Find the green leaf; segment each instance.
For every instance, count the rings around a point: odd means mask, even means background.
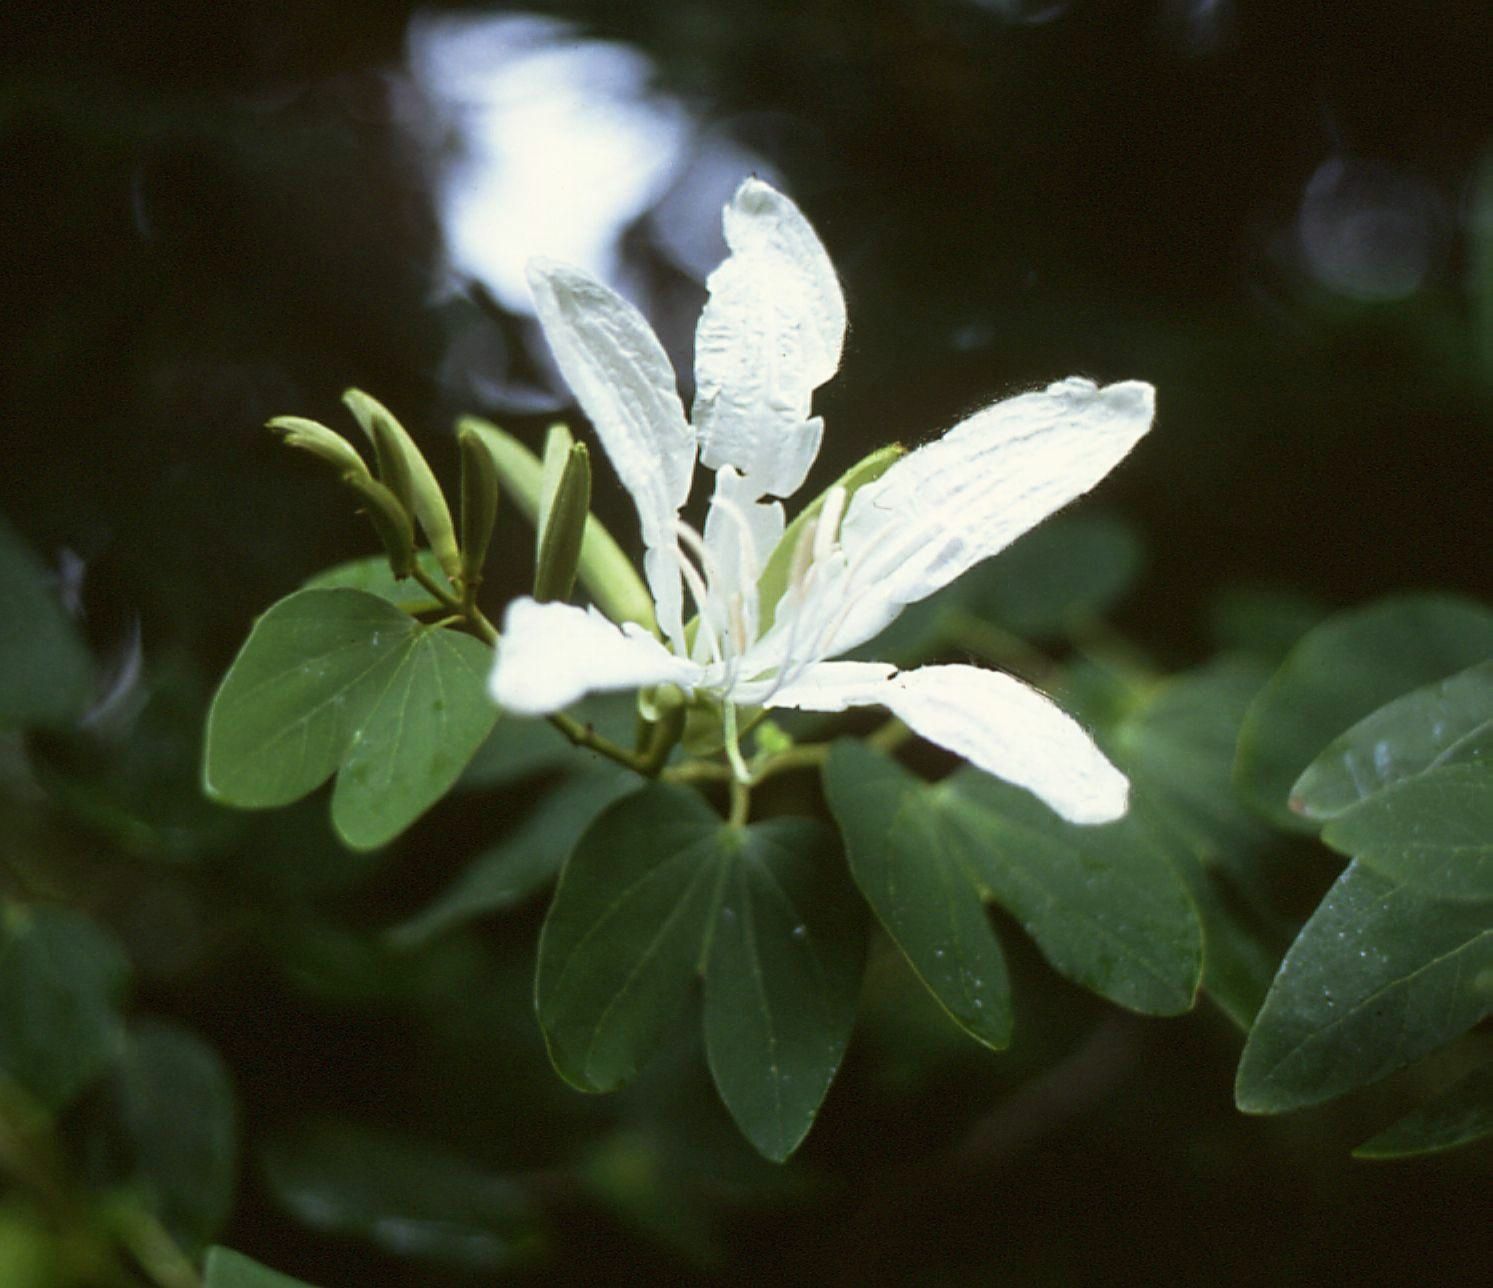
[[[1493,1010],[1493,903],[1439,901],[1355,861],[1339,877],[1287,953],[1243,1052],[1236,1083],[1236,1103],[1247,1113],[1277,1113],[1317,1103],[1382,1077],[1454,1039]]]
[[[852,875],[875,914],[934,997],[964,1031],[987,1047],[1001,1049],[1010,1041],[1012,1018],[1009,985],[1001,950],[970,873],[962,866],[962,852],[950,844],[940,811],[921,782],[892,761],[849,739],[835,743],[824,769],[824,786],[830,807],[843,836]]]
[[[1242,654],[1271,667],[1279,665],[1298,641],[1328,615],[1328,609],[1317,600],[1293,591],[1277,588],[1231,587],[1220,592],[1210,607],[1210,623],[1217,646],[1221,652]]]
[[[853,1026],[865,954],[863,906],[846,877],[833,831],[813,819],[774,819],[722,837],[722,845],[737,844],[715,916],[706,971],[704,1021],[709,1063],[717,1088],[737,1124],[762,1154],[775,1161],[787,1160],[806,1135],[840,1063]]]
[[[531,1257],[538,1241],[537,1217],[527,1193],[515,1179],[487,1169],[433,1143],[346,1124],[307,1124],[271,1143],[263,1153],[264,1178],[278,1202],[307,1226],[330,1234],[360,1237],[396,1256],[422,1258],[488,1274],[516,1268]]]
[[[89,700],[92,682],[90,657],[72,624],[48,586],[44,569],[4,520],[0,518],[0,727],[29,725],[52,726],[67,725],[81,713]]]
[[[107,1112],[104,1148],[109,1152],[108,1183],[127,1185],[145,1195],[154,1213],[178,1243],[191,1252],[205,1245],[224,1225],[231,1211],[236,1170],[236,1104],[227,1071],[215,1051],[190,1032],[175,1025],[147,1022],[134,1029],[105,1089]]]
[[[204,1288],[314,1288],[310,1284],[266,1268],[241,1254],[220,1246],[216,1246],[208,1250],[204,1268]]]
[[[1493,661],[1486,661],[1407,694],[1378,709],[1331,743],[1301,775],[1292,791],[1292,806],[1315,820],[1334,818],[1385,788],[1451,764],[1482,762],[1493,766]]]
[[[395,579],[387,556],[373,556],[340,563],[323,570],[302,583],[303,589],[329,589],[342,588],[358,590],[386,600],[407,613],[426,611],[439,606],[427,590],[411,578]],[[433,553],[425,549],[415,556],[416,564],[452,594],[457,594],[447,580]]]
[[[1363,864],[1436,898],[1493,901],[1493,763],[1445,766],[1393,784],[1327,824],[1322,840],[1341,852],[1358,858]]]
[[[1142,572],[1144,549],[1133,528],[1117,518],[1088,513],[1061,516],[1038,526],[997,557],[974,568],[956,583],[957,602],[968,610],[1028,638],[1061,636],[1085,620],[1102,616],[1124,597]]]
[[[48,1108],[62,1108],[101,1074],[123,1044],[123,1025],[119,1007],[129,978],[128,962],[115,942],[81,914],[61,908],[7,904],[0,915],[0,1077],[17,1083]]]
[[[705,937],[731,854],[719,841],[723,823],[695,792],[655,783],[605,810],[583,835],[565,867],[540,939],[535,991],[538,1014],[556,1071],[581,1090],[597,1092],[615,1090],[633,1077],[680,1015],[702,964]]]
[[[581,835],[603,809],[637,787],[638,777],[632,771],[613,766],[570,775],[544,797],[495,844],[478,855],[455,881],[428,906],[391,932],[391,939],[401,947],[415,947],[452,928],[479,917],[515,906],[552,881]]]
[[[547,720],[505,716],[494,728],[463,773],[459,786],[466,789],[487,789],[506,786],[537,775],[563,769],[579,771],[608,768],[614,763],[592,750],[576,747]],[[638,717],[636,694],[630,693],[591,694],[569,709],[569,715],[617,744],[631,744]]]
[[[392,838],[446,792],[486,736],[498,714],[484,692],[491,651],[471,637],[419,623],[382,598],[350,589],[301,590],[276,604],[259,619],[215,696],[208,718],[204,771],[206,791],[221,802],[251,809],[284,805],[310,792],[341,768],[331,811],[340,835],[354,848],[371,848]]]
[[[1175,1015],[1191,1008],[1201,972],[1202,942],[1197,910],[1157,838],[1144,825],[1138,810],[1106,826],[1082,827],[1064,821],[1028,793],[974,769],[964,769],[929,790],[944,825],[944,842],[986,893],[1019,920],[1057,971],[1118,1004],[1145,1014]]]
[[[1235,779],[1251,803],[1279,826],[1308,831],[1314,827],[1287,808],[1293,785],[1323,747],[1356,722],[1394,698],[1493,656],[1493,612],[1471,601],[1440,595],[1415,595],[1389,599],[1335,616],[1306,634],[1252,704],[1241,733]]]
[[[1441,1151],[1461,1146],[1493,1135],[1493,1064],[1486,1064],[1470,1071],[1447,1089],[1353,1151],[1354,1157],[1365,1159],[1389,1159]]]

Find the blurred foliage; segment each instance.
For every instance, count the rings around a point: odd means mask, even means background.
[[[850,863],[874,905],[872,864],[942,863],[974,972],[1000,995],[940,992],[915,924],[872,932],[854,1039],[808,1143],[782,1168],[755,1155],[710,1084],[724,1034],[701,1033],[688,991],[635,1082],[610,1098],[581,1097],[554,1077],[534,1013],[533,968],[546,889],[574,843],[626,784],[545,730],[500,720],[452,793],[384,849],[356,855],[339,844],[318,798],[273,813],[232,813],[200,797],[200,737],[210,695],[256,615],[321,569],[367,551],[366,528],[313,465],[280,452],[261,424],[291,410],[332,419],[343,387],[366,382],[401,407],[444,481],[456,479],[455,415],[490,414],[532,444],[553,406],[513,411],[513,388],[543,382],[521,324],[470,299],[431,303],[442,250],[429,178],[440,158],[397,78],[411,6],[330,1],[305,6],[103,5],[88,18],[14,5],[0,20],[0,189],[6,467],[0,474],[0,1282],[22,1288],[199,1280],[211,1287],[486,1284],[499,1275],[747,1282],[1080,1282],[1104,1275],[1256,1283],[1263,1247],[1282,1281],[1465,1279],[1487,1272],[1486,1144],[1415,1163],[1357,1164],[1468,1143],[1488,1135],[1488,775],[1472,711],[1489,654],[1487,468],[1493,303],[1486,5],[1448,0],[1421,7],[1100,3],[542,4],[590,33],[636,42],[713,130],[780,167],[842,267],[856,325],[813,490],[878,443],[1055,375],[1145,376],[1162,390],[1159,427],[1103,498],[1124,520],[1085,510],[1047,526],[878,644],[879,656],[982,658],[1035,680],[1085,717],[1137,784],[1136,842],[1122,854],[1085,854],[984,798],[924,751],[875,769],[915,800],[916,836],[849,836]],[[1422,178],[1436,197],[1424,282],[1400,299],[1355,299],[1312,271],[1301,238],[1306,186],[1323,163],[1367,158]],[[1218,1009],[1161,1023],[1110,1007],[1092,942],[1054,938],[1017,862],[1038,851],[1076,879],[1068,887],[1168,950],[1140,1011],[1180,1010],[1200,967],[1176,906],[1201,917],[1201,992]],[[699,292],[639,226],[624,239],[627,260],[683,343]],[[531,537],[506,509],[493,542],[491,604],[525,584]],[[818,788],[794,775],[762,798],[784,815],[816,808]],[[452,352],[496,355],[486,387],[450,377]],[[1246,1110],[1330,1102],[1284,1119],[1243,1118],[1225,1093],[1236,1067]],[[623,702],[596,713],[596,725],[628,737],[635,713]],[[1481,844],[1471,873],[1421,851]],[[318,581],[388,597],[382,580]],[[1459,734],[1433,732],[1447,691]]]

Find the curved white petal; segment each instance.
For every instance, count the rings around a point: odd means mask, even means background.
[[[700,433],[702,462],[711,469],[733,466],[745,476],[753,498],[790,496],[800,486],[819,449],[823,422],[808,418],[812,391],[831,377],[839,365],[846,320],[844,300],[835,271],[816,233],[792,201],[759,179],[747,179],[724,210],[724,232],[731,254],[708,278],[709,298],[697,327],[695,423]]]
[[[1077,723],[1041,693],[1008,675],[959,664],[925,667],[899,674],[888,683],[879,701],[922,737],[952,751],[980,769],[1031,791],[1062,817],[1075,824],[1102,824],[1122,817],[1128,808],[1128,783]]]
[[[696,437],[685,418],[673,370],[657,337],[637,309],[581,269],[544,259],[530,261],[528,276],[538,316],[562,374],[594,426],[607,455],[637,507],[645,546],[664,555],[648,560],[645,571],[658,604],[660,625],[672,639],[681,639],[675,520],[688,494],[695,461]]]
[[[949,583],[973,565],[997,553],[1044,518],[1096,485],[1149,429],[1154,413],[1154,390],[1148,383],[1131,381],[1100,388],[1086,379],[1074,378],[996,404],[962,422],[942,438],[910,453],[853,496],[840,532],[847,568],[835,599],[822,611],[841,614],[824,655],[833,656],[869,639],[896,616],[903,605],[918,601]]]
[[[538,716],[562,710],[589,692],[637,688],[671,682],[687,690],[699,681],[702,668],[673,654],[642,627],[630,622],[618,627],[593,608],[585,609],[559,602],[539,603],[525,596],[511,602],[506,612],[496,662],[489,680],[489,692],[497,705],[517,715]]]
[[[892,664],[873,662],[822,662],[808,668],[796,679],[779,687],[771,680],[760,680],[738,686],[732,696],[741,705],[761,705],[822,712],[842,712],[852,707],[885,704],[887,687],[897,670]]]
[[[750,486],[734,468],[727,466],[719,470],[703,534],[704,544],[712,566],[707,569],[712,581],[711,626],[718,632],[731,632],[735,640],[732,652],[741,654],[756,640],[759,620],[758,585],[765,562],[782,536],[786,522],[780,502],[758,502]]]

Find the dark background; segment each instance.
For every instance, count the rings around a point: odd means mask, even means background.
[[[575,24],[571,37],[628,41],[652,59],[652,92],[673,97],[703,140],[657,197],[689,202],[691,162],[724,145],[782,181],[818,228],[844,278],[853,330],[841,376],[818,397],[830,429],[810,490],[890,436],[917,442],[993,397],[1071,374],[1152,380],[1160,392],[1157,429],[1103,490],[1102,504],[1136,521],[1151,557],[1121,625],[1170,666],[1209,655],[1221,591],[1266,585],[1330,607],[1417,585],[1487,594],[1493,373],[1492,12],[1483,0],[1312,5],[1288,0],[913,0],[601,3],[531,7]],[[138,622],[148,664],[194,676],[188,712],[231,657],[252,615],[318,567],[368,547],[346,503],[308,462],[287,458],[261,426],[286,411],[339,423],[338,393],[359,384],[399,411],[449,478],[453,416],[475,410],[531,434],[561,405],[530,327],[476,290],[443,296],[439,173],[461,146],[406,75],[410,5],[303,0],[296,4],[7,5],[0,19],[1,510],[45,558],[78,570],[93,645],[106,656]],[[1175,1025],[1116,1019],[1047,980],[1036,1048],[1059,1054],[1097,1022],[1111,1042],[1023,1123],[1010,1068],[966,1052],[904,1095],[861,1043],[807,1150],[816,1172],[800,1194],[722,1183],[719,1273],[757,1282],[1405,1282],[1487,1274],[1486,1189],[1474,1158],[1376,1168],[1346,1162],[1357,1121],[1243,1121],[1229,1104],[1234,1038],[1213,1016]],[[402,1031],[260,979],[253,958],[158,986],[157,1006],[190,1016],[225,1053],[246,1103],[245,1197],[225,1241],[324,1284],[480,1282],[300,1231],[266,1195],[252,1161],[256,1137],[305,1108],[370,1112],[470,1144],[516,1083],[401,1065]],[[548,1276],[676,1275],[692,1264],[561,1188]],[[478,1151],[540,1169],[611,1110],[561,1108],[517,991],[489,1034],[493,1058],[533,1069],[534,1131]],[[684,353],[703,289],[644,212],[618,231],[630,281],[672,347]],[[350,919],[373,923],[436,881],[405,865],[349,893],[345,872],[329,882]],[[533,930],[518,918],[506,953],[519,973]],[[600,507],[630,529],[600,470]]]

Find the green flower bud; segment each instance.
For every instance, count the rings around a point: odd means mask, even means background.
[[[348,389],[342,399],[376,448],[382,481],[403,501],[419,521],[432,550],[446,575],[454,581],[461,577],[462,564],[449,507],[432,470],[408,433],[391,413],[373,397],[357,389]]]
[[[363,458],[345,438],[319,423],[297,416],[280,416],[267,421],[267,427],[281,434],[286,444],[304,450],[334,466],[340,472],[369,473]]]
[[[461,462],[461,549],[463,582],[470,589],[481,582],[482,571],[499,507],[499,479],[491,455],[474,433],[464,427],[458,434]]]
[[[565,456],[539,536],[539,548],[535,566],[534,597],[539,602],[569,599],[576,578],[589,511],[591,476],[588,451],[584,444],[572,444]]]
[[[376,480],[364,468],[360,472],[350,470],[342,474],[342,481],[356,491],[365,503],[364,511],[370,519],[387,551],[394,576],[400,580],[409,576],[415,567],[414,529],[409,514],[392,491]]]

